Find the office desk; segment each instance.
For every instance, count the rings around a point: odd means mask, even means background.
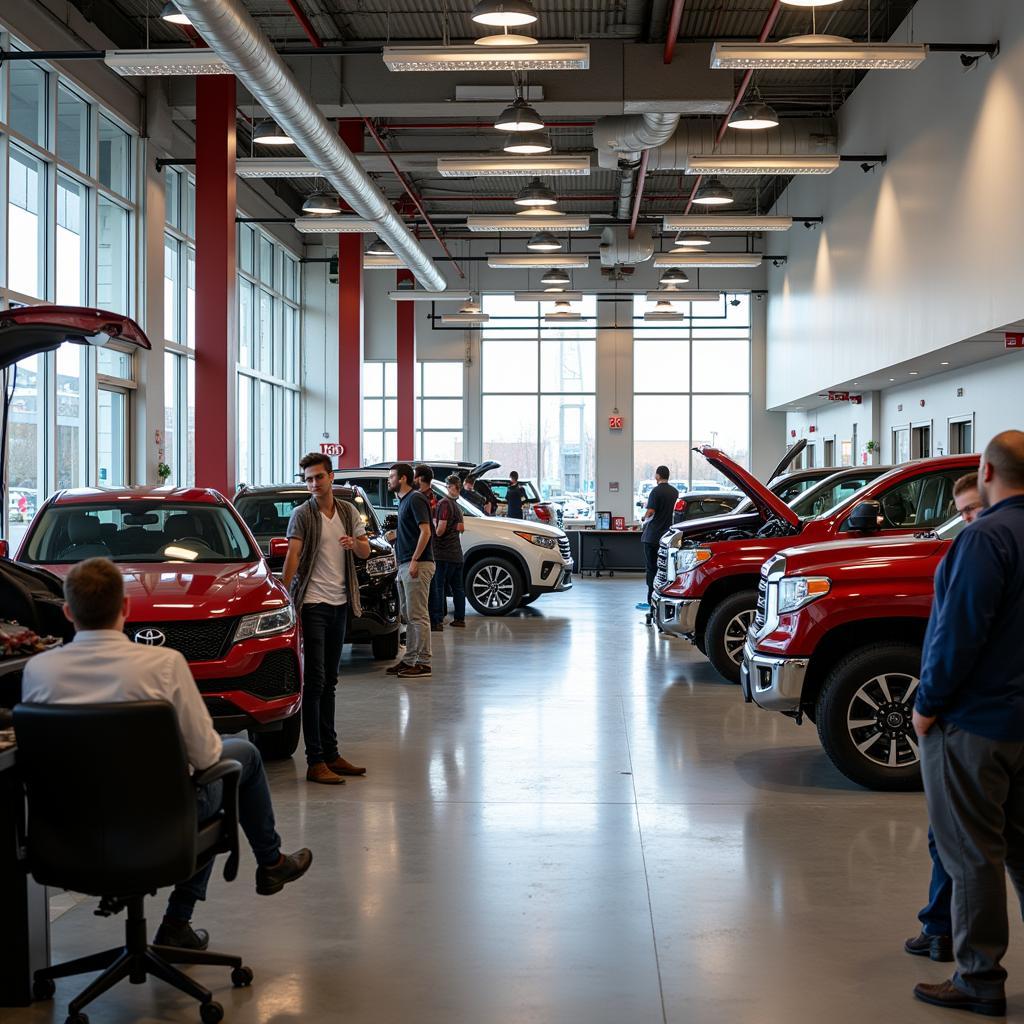
[[[600,577],[604,571],[613,576],[615,571],[636,572],[646,572],[646,565],[640,539],[641,531],[590,530],[567,530],[577,571],[581,574],[588,571]]]

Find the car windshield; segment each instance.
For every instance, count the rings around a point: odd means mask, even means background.
[[[834,508],[851,497],[877,477],[878,473],[867,472],[863,474],[847,476],[835,481],[829,480],[821,481],[806,490],[795,499],[788,503],[802,520],[812,519],[827,514]]]
[[[308,500],[310,495],[306,491],[290,489],[278,492],[246,493],[238,496],[234,503],[237,510],[266,552],[271,539],[285,537],[289,520],[294,509]],[[361,491],[340,493],[336,490],[336,495],[354,505],[359,512],[368,536],[372,538],[380,536],[382,531],[375,512]]]
[[[192,563],[254,562],[261,556],[253,549],[245,530],[232,511],[221,505],[193,503],[175,503],[154,499],[129,499],[50,505],[34,520],[25,549],[24,561],[39,564],[72,564],[91,557],[107,557],[118,563]]]

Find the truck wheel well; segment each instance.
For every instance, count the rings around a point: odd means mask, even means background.
[[[817,645],[811,657],[805,681],[802,702],[806,708],[813,708],[816,704],[823,682],[837,662],[859,648],[890,641],[898,641],[923,645],[927,621],[919,618],[898,618],[870,619],[845,624],[830,631]]]
[[[758,577],[750,575],[738,575],[724,578],[713,583],[701,598],[701,602],[695,626],[695,631],[698,636],[703,636],[708,620],[721,600],[733,594],[745,590],[756,590],[758,583]]]

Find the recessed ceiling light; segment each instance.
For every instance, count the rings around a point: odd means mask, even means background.
[[[919,372],[917,371],[909,371],[909,374],[912,375],[918,375]]]
[[[527,243],[527,248],[532,251],[545,252],[549,252],[558,251],[563,247],[556,237],[548,232],[539,232],[531,237]]]
[[[276,146],[293,145],[293,140],[272,121],[265,121],[255,127],[252,136],[252,140],[255,144]]]
[[[550,207],[557,204],[557,195],[538,178],[534,178],[530,183],[522,188],[513,202],[520,207]]]
[[[759,130],[773,128],[779,126],[779,118],[773,108],[762,102],[742,103],[729,118],[729,127],[744,130]]]
[[[512,132],[529,132],[543,130],[545,126],[543,121],[534,109],[521,97],[517,97],[512,104],[504,109],[495,121],[494,126],[497,130]]]
[[[943,361],[940,365],[945,366],[947,366],[951,364],[947,361]]]
[[[536,155],[550,152],[552,148],[550,140],[546,131],[523,133],[511,133],[502,148],[504,152],[525,155]]]
[[[529,0],[480,0],[474,7],[471,18],[479,24],[502,27],[517,27],[534,23],[539,19]]]
[[[192,24],[190,19],[187,15],[183,14],[172,0],[168,0],[164,4],[161,11],[160,18],[163,20],[173,24],[190,26]]]
[[[895,378],[889,378],[890,383],[895,381]]]
[[[734,203],[734,197],[732,191],[724,186],[717,177],[712,176],[700,186],[693,198],[693,203],[702,206],[711,206],[728,205]]]

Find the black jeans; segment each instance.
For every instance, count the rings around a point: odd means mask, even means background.
[[[643,542],[643,547],[646,566],[647,598],[648,605],[652,600],[655,579],[657,572],[657,563],[658,559],[659,543],[655,543]]]
[[[432,583],[430,598],[430,617],[432,626],[442,624],[447,612],[447,595],[450,589],[453,596],[454,608],[454,621],[465,621],[466,601],[463,579],[463,562],[439,561],[435,563],[435,573]]]
[[[344,605],[336,606],[324,603],[303,604],[301,616],[304,651],[304,670],[302,712],[302,721],[307,765],[313,765],[333,760],[339,756],[338,740],[335,724],[335,693],[347,626],[348,606]]]

